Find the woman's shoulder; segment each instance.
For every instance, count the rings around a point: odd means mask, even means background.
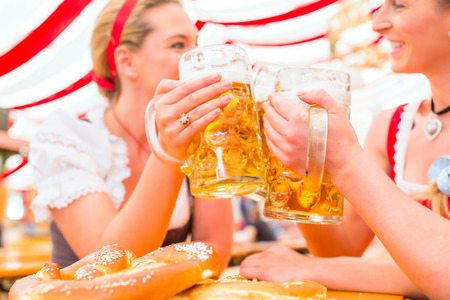
[[[72,147],[82,149],[94,147],[104,147],[108,145],[109,134],[105,127],[99,126],[100,122],[97,120],[91,122],[89,119],[80,119],[75,114],[63,109],[57,109],[47,116],[32,138],[30,146],[32,147],[41,141],[50,144],[57,144],[61,146]]]
[[[65,109],[61,109],[59,108],[50,113],[43,121],[37,132],[58,132],[62,131],[67,132],[67,130],[74,132],[83,132],[84,128],[95,129],[101,129],[98,125],[102,123],[98,120],[100,117],[99,108],[95,108],[95,112],[90,112],[84,117],[80,117],[73,113]],[[96,119],[92,120],[91,119],[93,115]]]
[[[422,102],[413,101],[415,102],[410,102],[406,103],[393,107],[384,109],[379,112],[375,117],[372,123],[371,128],[371,134],[370,138],[372,138],[376,135],[382,134],[387,135],[388,130],[392,123],[393,122],[399,123],[401,119],[404,119],[405,113],[409,115],[412,113],[414,113],[418,106]],[[382,139],[383,141],[386,139]]]
[[[394,116],[395,117],[401,118],[405,113],[408,114],[415,113],[422,102],[423,101],[410,101],[412,102],[407,102],[394,107],[383,109],[383,110],[379,112],[374,121],[375,122],[376,121],[381,123],[390,124],[393,120]]]
[[[30,146],[29,161],[33,168],[33,174],[38,192],[32,203],[32,208],[35,214],[36,220],[45,220],[50,218],[50,213],[48,207],[65,207],[81,196],[93,192],[103,191],[109,193],[116,208],[120,207],[125,193],[122,181],[131,174],[127,166],[128,162],[126,144],[122,140],[110,134],[106,127],[101,125],[103,116],[100,112],[97,119],[91,113],[87,115],[87,120],[81,120],[75,115],[63,110],[56,110],[47,117],[31,140]]]

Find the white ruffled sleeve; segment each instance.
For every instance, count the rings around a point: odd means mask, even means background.
[[[31,203],[31,208],[35,215],[36,223],[51,219],[49,208],[64,208],[81,196],[100,191],[110,192],[107,183],[110,169],[114,161],[114,154],[108,133],[88,122],[81,121],[62,110],[57,110],[47,118],[32,139],[30,145],[29,161],[33,168],[33,174],[38,194]],[[121,181],[119,177],[119,186]]]

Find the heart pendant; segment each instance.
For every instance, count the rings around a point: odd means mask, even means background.
[[[431,119],[427,119],[424,126],[424,131],[427,138],[431,141],[435,139],[439,134],[442,128],[442,124],[440,120],[436,118],[429,118]]]

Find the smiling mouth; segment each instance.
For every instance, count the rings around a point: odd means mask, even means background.
[[[394,49],[394,51],[399,49],[405,45],[405,43],[403,42],[390,42],[392,49],[393,51]]]

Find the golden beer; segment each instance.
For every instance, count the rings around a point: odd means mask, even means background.
[[[232,96],[231,102],[221,110],[218,118],[206,127],[204,131],[194,139],[189,148],[186,159],[188,166],[182,170],[190,177],[191,185],[191,192],[198,197],[207,198],[213,198],[231,195],[245,195],[259,190],[265,187],[265,169],[261,149],[261,138],[258,131],[258,122],[255,110],[255,106],[252,96],[250,85],[246,83],[232,82],[232,89],[221,96],[228,94]]]
[[[266,163],[269,159],[269,155],[270,151],[268,146],[266,140],[264,133],[264,124],[263,120],[264,114],[263,103],[267,102],[267,100],[265,101],[261,101],[256,103],[257,108],[258,120],[260,129],[260,133],[262,142],[262,146],[263,158]]]
[[[231,81],[232,85],[229,91],[219,96],[231,95],[231,102],[221,110],[219,116],[195,137],[188,148],[185,158],[183,162],[168,155],[159,143],[156,131],[154,101],[149,103],[146,114],[146,120],[147,136],[153,151],[159,158],[169,164],[177,166],[189,177],[192,194],[198,197],[207,198],[220,198],[244,195],[256,192],[266,187],[265,173],[266,169],[264,165],[255,103],[253,99],[251,86],[252,80],[251,68],[247,54],[243,48],[232,45],[211,45],[190,50],[182,56],[179,65],[180,80],[189,81],[215,73],[219,73],[223,80]]]
[[[272,154],[270,154],[267,177],[268,179],[268,198],[265,203],[264,212],[264,216],[271,218],[281,219],[295,221],[321,223],[340,223],[343,212],[343,197],[331,183],[322,181],[321,186],[320,193],[309,194],[308,189],[303,190],[304,186],[304,182],[303,177],[299,176],[279,162]]]
[[[327,113],[322,107],[310,107],[295,95],[300,91],[318,89],[323,89],[337,101],[349,114],[350,96],[350,78],[347,73],[323,69],[304,69],[286,68],[277,72],[277,78],[275,86],[275,91],[283,95],[286,101],[291,101],[297,105],[310,111],[309,139],[306,172],[300,175],[286,167],[270,152],[267,167],[268,196],[265,204],[263,213],[265,217],[306,223],[327,224],[341,223],[343,214],[343,197],[334,186],[326,173],[325,159],[327,132]]]
[[[263,120],[264,112],[263,103],[267,102],[270,94],[274,92],[275,80],[277,71],[278,71],[286,66],[272,64],[265,64],[258,70],[257,75],[254,82],[254,96],[256,103],[260,133],[262,141],[263,160],[266,166],[269,159],[270,150],[267,144],[266,139],[264,133],[264,124]],[[246,198],[257,201],[261,202],[265,202],[267,198],[267,184],[266,187],[257,192],[247,195],[246,194]],[[267,166],[266,171],[267,173]]]

